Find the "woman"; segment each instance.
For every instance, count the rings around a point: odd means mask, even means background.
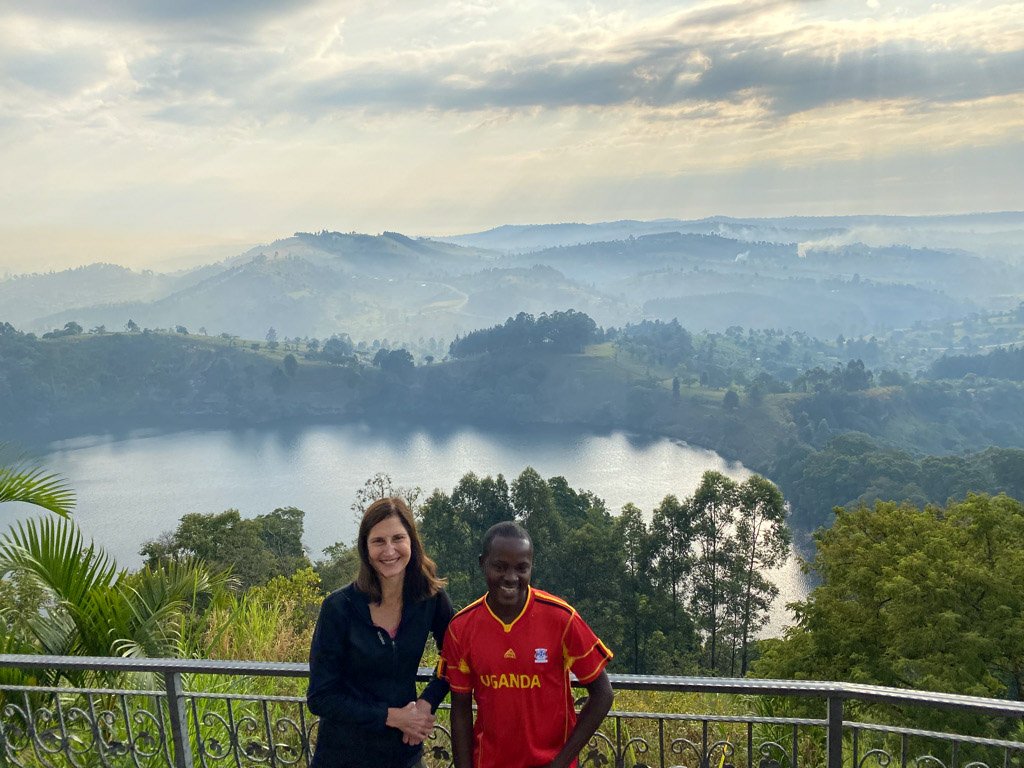
[[[399,497],[376,500],[364,513],[357,538],[361,566],[356,581],[328,596],[323,602],[310,650],[310,680],[307,697],[309,709],[320,718],[317,744],[311,768],[342,768],[370,766],[401,768],[422,765],[422,743],[432,731],[435,710],[448,692],[447,682],[433,677],[420,697],[416,697],[415,678],[429,632],[433,635],[440,650],[453,609],[433,561],[424,553],[409,506]]]

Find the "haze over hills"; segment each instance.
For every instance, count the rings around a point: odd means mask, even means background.
[[[603,326],[619,326],[646,318],[678,321],[687,328],[721,330],[731,326],[793,330],[826,337],[877,334],[923,322],[953,319],[977,312],[1015,308],[1024,294],[1024,212],[931,217],[810,217],[636,221],[501,227],[485,232],[440,239],[413,238],[393,231],[375,235],[334,232],[301,233],[250,249],[225,261],[174,274],[133,271],[107,264],[0,280],[0,318],[26,330],[44,332],[74,320],[87,328],[122,329],[130,319],[142,327],[176,327],[262,339],[272,326],[280,336],[325,338],[343,332],[358,341],[388,340],[391,345],[433,343],[432,355],[459,334],[498,323],[520,312],[535,314],[571,308],[588,314]]]
[[[509,253],[521,253],[559,246],[577,245],[663,233],[716,234],[728,238],[749,242],[793,243],[804,248],[811,246],[824,247],[857,243],[872,245],[906,244],[917,247],[962,248],[979,254],[1024,260],[1024,212],[1009,211],[935,216],[860,215],[822,217],[741,218],[717,216],[693,220],[669,219],[642,221],[626,220],[591,224],[575,223],[532,225],[505,225],[482,232],[435,238],[447,242],[493,249]]]

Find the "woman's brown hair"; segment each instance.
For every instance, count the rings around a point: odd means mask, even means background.
[[[368,540],[370,532],[375,525],[391,517],[398,517],[410,538],[410,559],[405,571],[403,589],[403,600],[410,603],[431,597],[446,584],[446,580],[438,577],[436,565],[426,554],[420,540],[412,512],[407,503],[399,497],[385,497],[375,501],[366,509],[360,524],[357,541],[360,564],[359,572],[355,582],[357,588],[368,595],[373,602],[381,602],[382,595],[379,577],[369,561]]]

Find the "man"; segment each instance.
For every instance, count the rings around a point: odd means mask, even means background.
[[[454,768],[570,768],[609,710],[614,696],[605,668],[612,655],[570,605],[559,598],[530,586],[533,558],[533,543],[524,528],[513,522],[498,523],[486,532],[479,561],[487,584],[488,593],[455,615],[448,628],[439,665],[440,673],[449,681],[452,693],[451,722]],[[569,680],[570,669],[588,690],[588,698],[577,720]],[[477,717],[473,724],[472,699],[476,697]]]

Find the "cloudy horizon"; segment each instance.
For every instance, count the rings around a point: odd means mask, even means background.
[[[732,2],[465,0],[411,3],[394,0],[226,0],[202,2],[36,0],[33,4],[0,1],[0,134],[6,183],[0,208],[0,272],[32,271],[106,260],[137,268],[218,259],[296,231],[333,230],[438,235],[480,231],[503,224],[632,219],[870,214],[937,214],[1021,209],[1024,188],[1024,3],[988,1],[950,3],[824,0],[755,0]]]

